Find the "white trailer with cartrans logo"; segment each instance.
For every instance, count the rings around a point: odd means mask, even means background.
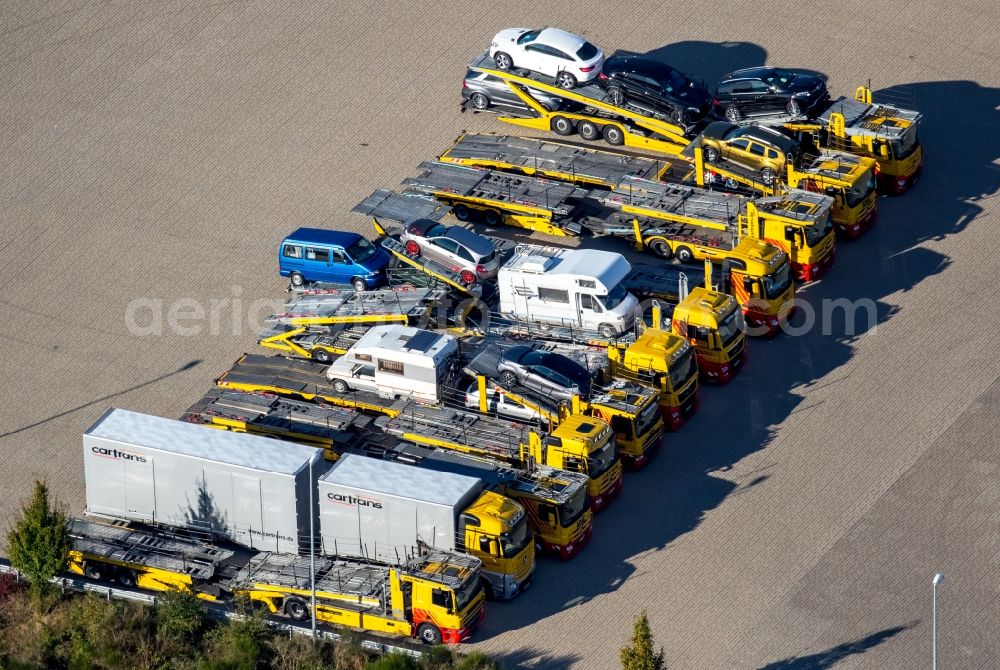
[[[538,325],[543,329],[547,326],[592,331],[604,338],[613,338],[633,330],[639,308],[639,300],[625,289],[624,281],[631,271],[631,265],[622,255],[612,252],[589,249],[569,249],[519,244],[514,254],[499,271],[498,279],[501,316]]]
[[[454,473],[419,468],[396,461],[384,461],[353,454],[344,454],[318,482],[320,527],[323,552],[332,555],[361,558],[387,564],[402,564],[416,555],[434,549],[472,553],[483,561],[482,577],[489,592],[499,599],[510,599],[525,589],[534,572],[534,540],[524,510],[517,502],[485,489],[481,479]]]
[[[372,327],[342,356],[333,362],[326,374],[336,392],[361,391],[373,392],[384,398],[405,397],[420,401],[435,403],[441,400],[439,392],[442,376],[447,370],[447,360],[458,353],[458,342],[452,336],[402,325],[386,325]]]
[[[315,515],[315,507],[309,507],[310,493],[316,478],[325,468],[321,449],[242,433],[212,430],[190,423],[111,408],[83,436],[87,513],[91,515],[180,528],[228,540],[256,549],[296,554],[300,548],[299,538],[308,537],[310,517]]]

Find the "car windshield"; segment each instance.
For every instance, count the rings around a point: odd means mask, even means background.
[[[423,236],[429,238],[443,236],[445,235],[448,229],[447,227],[441,224],[435,224],[426,230]]]
[[[613,443],[610,442],[600,449],[591,453],[587,459],[588,474],[592,478],[598,477],[609,469],[614,462],[615,454]]]
[[[872,171],[868,170],[862,180],[859,180],[855,187],[846,189],[847,203],[849,207],[855,207],[862,203],[876,188],[876,179]]]
[[[620,284],[615,286],[603,300],[604,307],[608,310],[613,310],[621,304],[629,295],[625,288]]]
[[[781,70],[773,70],[763,77],[763,81],[771,85],[777,85],[782,86],[791,82],[796,77],[793,73]]]
[[[581,48],[576,53],[577,58],[582,61],[589,61],[598,55],[599,51],[595,46],[588,42],[585,42]]]
[[[503,557],[510,558],[516,556],[532,541],[532,536],[527,523],[527,516],[522,516],[520,522],[508,533],[502,533],[500,537]]]
[[[766,298],[773,299],[780,297],[788,288],[791,283],[791,278],[790,269],[786,260],[777,271],[770,275],[763,277],[762,281]]]
[[[910,156],[916,149],[918,145],[917,134],[914,125],[903,134],[901,138],[892,140],[891,143],[893,157],[897,160],[902,160]]]
[[[496,256],[496,251],[490,251],[489,253],[479,258],[479,264],[486,264],[490,263],[495,260]]]
[[[692,375],[697,374],[694,362],[694,350],[688,347],[688,350],[674,363],[669,366],[669,378],[672,390],[676,392]]]
[[[522,45],[532,42],[537,38],[541,31],[542,30],[531,30],[521,35],[517,40],[517,44]]]
[[[360,264],[372,258],[377,252],[377,248],[366,239],[360,238],[346,250],[348,255],[355,263]]]
[[[639,436],[645,435],[648,431],[655,423],[659,416],[659,408],[658,404],[654,399],[639,415],[636,422],[636,435]]]
[[[477,577],[469,579],[465,584],[458,588],[455,592],[457,603],[457,612],[462,612],[478,595],[482,587],[480,579]]]
[[[822,241],[832,231],[833,225],[830,211],[821,220],[811,225],[805,226],[805,237],[807,246],[814,247]]]
[[[741,310],[734,307],[731,313],[720,321],[718,328],[719,335],[724,348],[728,346],[744,329],[744,325]]]
[[[581,486],[573,496],[564,504],[558,507],[559,521],[562,527],[565,528],[577,521],[584,512],[587,506],[587,492],[586,487]]]

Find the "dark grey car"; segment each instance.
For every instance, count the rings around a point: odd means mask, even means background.
[[[494,107],[521,110],[528,109],[522,100],[513,93],[505,81],[493,75],[486,73],[469,70],[463,80],[462,97],[474,109],[480,111],[486,110]],[[563,99],[532,89],[531,93],[532,97],[548,110],[553,111],[562,109],[568,104]]]
[[[504,384],[510,385],[516,383],[559,399],[568,400],[577,394],[586,400],[590,392],[591,378],[589,371],[574,361],[559,354],[535,350],[529,346],[515,346],[503,351],[498,367],[498,371]]]

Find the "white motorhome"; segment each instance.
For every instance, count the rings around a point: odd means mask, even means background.
[[[453,336],[396,324],[372,327],[342,356],[331,365],[326,374],[336,390],[342,393],[350,390],[374,392],[385,398],[403,397],[435,403],[440,401],[439,386],[448,367],[448,359],[458,353],[458,344]]]
[[[520,320],[598,331],[604,337],[613,337],[630,330],[634,325],[639,305],[637,298],[626,290],[622,283],[631,271],[631,264],[620,254],[594,249],[567,249],[522,245],[500,270],[498,277],[501,314]]]

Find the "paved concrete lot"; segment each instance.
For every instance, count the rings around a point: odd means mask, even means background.
[[[914,193],[880,201],[880,223],[861,241],[842,245],[832,274],[802,293],[821,315],[824,299],[874,300],[874,322],[851,332],[840,317],[819,321],[802,336],[752,342],[748,369],[726,388],[704,390],[702,411],[643,473],[628,476],[622,500],[597,519],[594,543],[568,566],[543,561],[531,590],[512,604],[494,605],[473,646],[528,668],[613,668],[636,613],[645,607],[672,668],[909,668],[929,666],[931,576],[947,573],[941,592],[941,668],[996,668],[1000,662],[1000,514],[1000,428],[1000,304],[994,292],[1000,219],[1000,64],[995,53],[1000,11],[992,2],[886,4],[781,2],[674,4],[655,2],[414,3],[88,2],[0,2],[0,277],[3,281],[0,371],[8,393],[0,409],[0,520],[9,519],[34,476],[45,476],[73,512],[84,506],[80,433],[111,404],[175,418],[256,340],[249,321],[283,296],[274,256],[280,236],[297,225],[368,228],[350,208],[377,187],[394,187],[464,130],[517,133],[486,115],[459,114],[458,95],[464,66],[502,26],[554,24],[587,35],[603,48],[649,52],[711,83],[728,70],[767,62],[827,71],[833,93],[847,93],[870,78],[874,91],[908,85],[926,118],[921,132],[928,167]],[[180,329],[166,325],[170,306],[180,303]]]

